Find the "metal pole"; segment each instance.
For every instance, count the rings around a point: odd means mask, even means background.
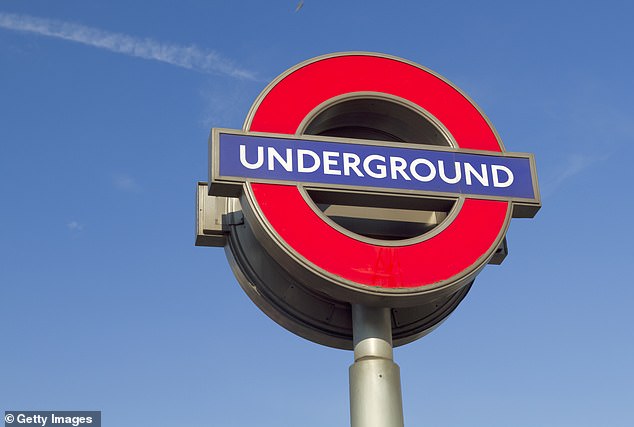
[[[357,305],[352,305],[352,317],[354,352],[354,362],[349,368],[350,388],[350,409],[351,427],[404,427],[400,377],[400,370],[393,360],[391,320],[389,308],[380,308]]]

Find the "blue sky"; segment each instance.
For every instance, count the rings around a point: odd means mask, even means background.
[[[221,249],[193,247],[195,181],[206,179],[208,130],[213,126],[240,128],[250,105],[268,81],[296,63],[320,54],[353,50],[375,51],[404,57],[444,75],[473,98],[493,122],[509,151],[535,153],[544,205],[534,220],[514,220],[508,234],[510,254],[502,266],[487,266],[458,310],[434,333],[394,352],[402,373],[405,421],[409,426],[632,426],[634,393],[634,281],[631,273],[632,199],[627,191],[633,181],[634,99],[631,15],[634,9],[630,2],[444,2],[306,1],[297,13],[295,1],[152,1],[1,1],[0,13],[0,410],[26,409],[101,410],[106,426],[213,426],[348,425],[348,370],[352,353],[322,347],[292,335],[261,314],[237,285]]]

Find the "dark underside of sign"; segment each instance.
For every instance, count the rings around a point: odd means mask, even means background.
[[[237,199],[207,196],[207,183],[201,182],[198,186],[198,232],[196,242],[197,246],[224,246],[232,268],[242,288],[267,315],[282,326],[298,335],[315,342],[332,347],[351,350],[353,340],[350,302],[322,293],[316,292],[299,281],[272,257],[257,239],[253,230],[245,219]],[[470,289],[472,281],[456,291],[412,307],[393,307],[391,312],[394,346],[400,346],[420,338],[433,330],[454,310]],[[225,212],[221,221],[209,221],[211,212]],[[498,259],[503,260],[502,247]]]

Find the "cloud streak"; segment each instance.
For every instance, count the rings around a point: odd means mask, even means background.
[[[576,153],[572,153],[563,160],[557,173],[548,180],[546,180],[543,186],[542,195],[550,195],[556,191],[564,182],[588,169],[598,162],[607,160],[608,156],[607,154],[602,156],[594,156],[584,155]]]
[[[75,232],[80,232],[84,229],[83,225],[74,220],[67,223],[67,228],[72,231]]]
[[[141,191],[141,187],[135,179],[126,174],[118,173],[113,175],[113,185],[118,189],[123,191],[128,192],[136,193]]]
[[[193,45],[189,46],[184,46],[162,43],[149,38],[139,38],[119,33],[110,32],[78,24],[48,19],[38,18],[26,15],[9,14],[0,12],[0,28],[34,34],[71,41],[125,55],[167,63],[176,66],[205,73],[221,74],[240,79],[253,80],[257,79],[254,73],[236,66],[230,60],[223,58],[213,51],[201,49]]]

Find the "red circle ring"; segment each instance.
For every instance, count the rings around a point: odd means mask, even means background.
[[[348,287],[403,293],[448,286],[474,276],[488,261],[503,238],[510,220],[511,202],[467,198],[449,225],[433,237],[413,244],[379,245],[353,238],[332,227],[307,204],[297,186],[251,183],[247,187],[275,238],[294,253],[293,257],[319,274],[343,282]],[[403,98],[427,111],[442,123],[451,134],[459,148],[504,152],[503,145],[489,121],[472,101],[446,80],[421,66],[392,56],[357,52],[330,55],[314,58],[287,71],[270,84],[255,102],[243,127],[247,131],[295,134],[306,116],[318,106],[332,98],[355,92],[375,92]]]

